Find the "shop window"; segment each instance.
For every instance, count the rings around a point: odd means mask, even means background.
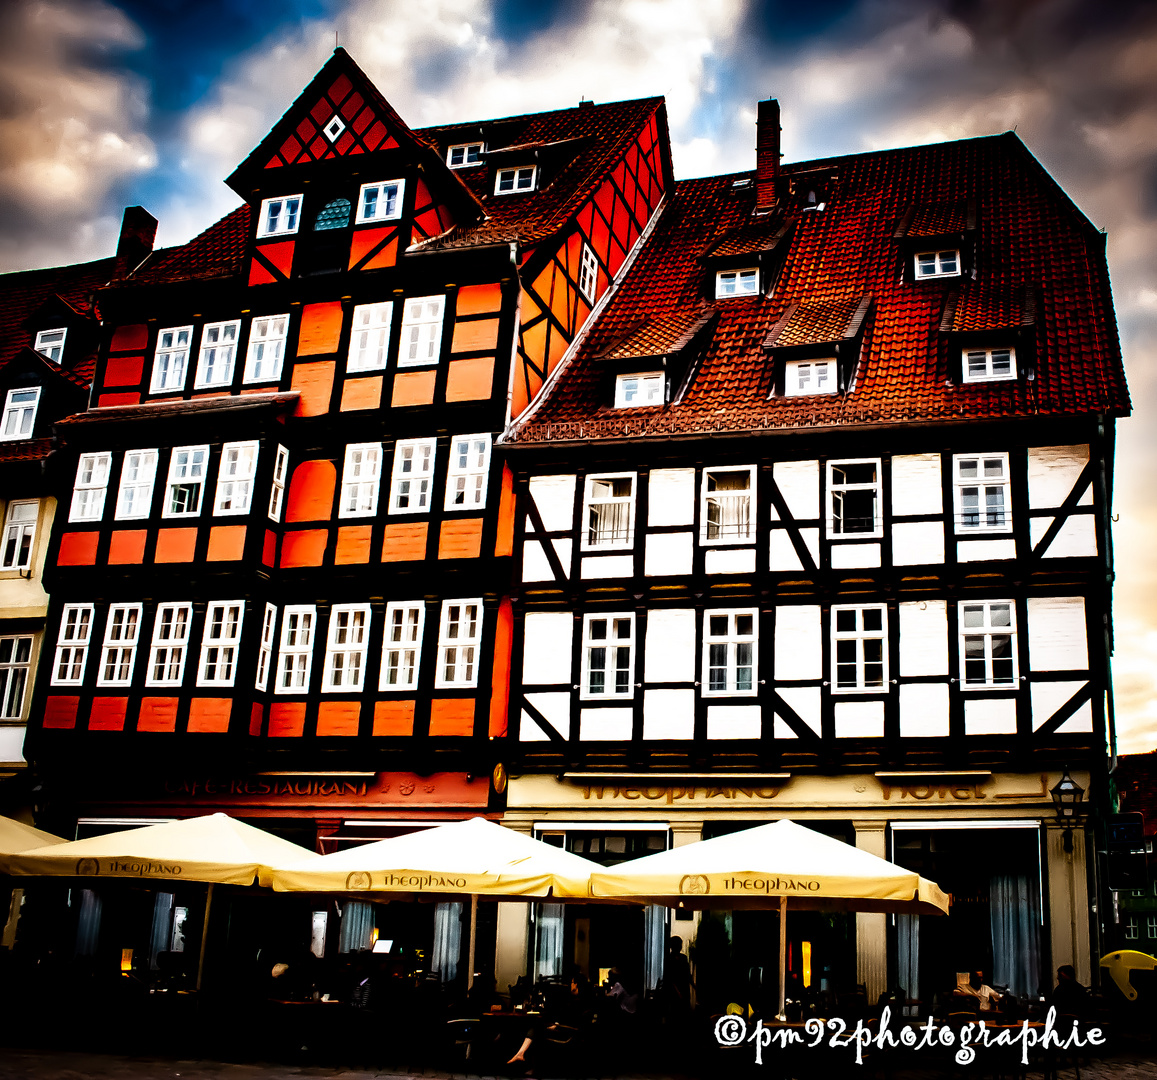
[[[447,475],[444,508],[449,511],[480,509],[485,508],[491,442],[489,433],[454,436],[450,444],[450,458]]]
[[[468,688],[478,686],[478,654],[480,645],[482,622],[482,599],[443,601],[440,626],[438,664],[435,683],[436,688]]]
[[[382,443],[347,444],[345,451],[339,512],[339,518],[371,516],[376,513],[379,492]]]
[[[583,649],[582,698],[591,700],[630,699],[634,692],[634,615],[630,613],[585,615],[583,631]]]
[[[590,476],[586,477],[583,516],[584,523],[583,550],[630,547],[633,543],[633,524],[636,475],[632,473]]]
[[[272,659],[272,655],[277,616],[277,609],[274,605],[267,603],[264,612],[259,646],[255,684],[257,690],[265,691]]]
[[[831,612],[832,644],[832,685],[834,693],[874,692],[885,688],[888,678],[887,653],[887,610],[885,605],[864,605],[860,606],[834,606]]]
[[[227,386],[232,382],[240,324],[239,320],[204,325],[201,341],[195,387]]]
[[[268,517],[275,522],[280,522],[284,502],[289,456],[288,449],[278,444],[274,466],[268,511]]]
[[[111,604],[106,619],[103,646],[97,681],[97,686],[128,686],[132,678],[142,608],[140,604]]]
[[[959,602],[961,666],[964,688],[969,689],[1001,688],[1015,686],[1017,681],[1016,630],[1015,606],[1012,601]]]
[[[379,685],[379,690],[411,690],[417,687],[425,612],[424,603],[388,603],[386,611],[386,625]]]
[[[757,667],[757,609],[741,609],[732,611],[709,610],[704,613],[703,680],[703,696],[751,696],[756,693],[755,674]]]
[[[222,446],[220,466],[216,488],[214,514],[218,516],[226,516],[246,514],[250,511],[259,447],[257,440],[248,442],[226,443]]]
[[[410,298],[405,300],[398,359],[398,367],[426,366],[439,363],[445,308],[445,294],[432,296]]]
[[[67,604],[63,607],[51,685],[80,685],[83,679],[90,639],[94,608],[93,604]]]
[[[244,601],[211,602],[207,608],[201,648],[199,671],[197,685],[203,687],[233,687],[235,678],[237,657],[244,614]]]
[[[401,217],[404,180],[393,180],[385,182],[376,182],[363,185],[360,190],[356,220],[356,224],[394,220]]]
[[[262,202],[256,235],[258,239],[295,234],[299,228],[302,203],[302,195],[288,196],[266,199]]]
[[[37,332],[34,345],[34,350],[55,363],[60,364],[67,333],[67,328],[55,328]]]
[[[1008,453],[977,455],[954,455],[955,520],[957,532],[1010,532],[1012,527]]]
[[[7,394],[2,422],[0,420],[0,441],[12,441],[32,437],[41,389],[38,386],[32,388],[12,389]]]
[[[111,463],[111,453],[106,452],[80,454],[69,515],[69,522],[98,521],[102,518]]]
[[[789,361],[785,364],[785,379],[784,390],[785,396],[809,396],[835,393],[838,388],[836,376],[836,362],[833,358],[832,359]]]
[[[661,371],[616,376],[615,408],[630,408],[661,405],[665,402],[665,375]]]
[[[182,685],[191,629],[192,608],[190,603],[164,603],[158,605],[154,621],[147,675],[145,682],[147,686],[164,687],[176,687]]]
[[[148,518],[151,508],[159,452],[154,449],[126,451],[122,465],[115,516],[116,520],[132,520]]]
[[[955,277],[960,275],[960,253],[958,249],[945,249],[945,250],[921,252],[915,255],[915,278],[924,279],[938,277]]]
[[[331,609],[323,685],[322,692],[360,691],[363,685],[370,618],[370,605],[336,605]]]
[[[705,469],[703,474],[700,540],[706,544],[730,544],[750,542],[753,536],[752,517],[755,473],[754,466]]]
[[[29,678],[33,640],[31,636],[0,636],[0,719],[11,720],[22,720],[25,693]]]
[[[289,314],[253,318],[251,323],[244,376],[244,382],[248,383],[278,381],[281,377],[284,360],[289,321]]]
[[[281,634],[278,676],[274,692],[280,694],[302,694],[308,691],[311,671],[316,607],[311,605],[288,606],[284,609]]]
[[[855,536],[859,537],[880,536],[882,532],[880,486],[881,464],[879,459],[862,459],[828,462],[828,532],[831,537]]]
[[[30,567],[39,509],[39,500],[10,501],[4,524],[4,541],[2,561],[0,567],[5,570],[24,570]]]
[[[172,450],[167,480],[165,501],[162,516],[167,518],[196,516],[200,514],[209,450],[208,445],[198,446],[176,447]]]
[[[716,290],[715,294],[717,299],[754,295],[758,293],[759,272],[757,268],[748,268],[739,270],[718,272],[716,276]]]
[[[963,350],[962,363],[963,380],[966,383],[1011,380],[1017,378],[1015,351],[1009,348]]]
[[[436,439],[399,440],[396,444],[394,453],[389,510],[389,514],[402,514],[425,513],[429,511],[431,503],[430,497],[436,448]]]
[[[386,367],[392,322],[393,302],[356,305],[353,311],[351,337],[347,360],[347,373],[381,370]]]

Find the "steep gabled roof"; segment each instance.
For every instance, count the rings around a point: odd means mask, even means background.
[[[250,227],[251,209],[248,204],[243,204],[187,243],[153,251],[138,268],[113,282],[114,288],[120,285],[140,286],[164,284],[172,282],[228,279],[242,274]]]

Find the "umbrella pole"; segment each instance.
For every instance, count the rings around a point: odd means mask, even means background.
[[[478,894],[471,894],[470,923],[469,935],[467,987],[468,991],[473,988],[475,963],[478,904]]]
[[[781,1021],[786,1021],[785,1007],[786,1003],[786,969],[787,947],[786,922],[787,906],[787,897],[782,895],[779,899],[779,1007],[777,1019]]]
[[[203,974],[210,920],[210,912],[213,895],[214,883],[210,882],[207,888],[202,937],[200,944],[196,984],[196,991],[200,992],[202,986]]]

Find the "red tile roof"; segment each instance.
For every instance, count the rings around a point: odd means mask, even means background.
[[[140,286],[235,277],[241,274],[248,240],[251,208],[248,204],[243,204],[187,243],[153,251],[136,271],[114,283],[114,287],[121,284]]]
[[[537,408],[507,438],[514,442],[742,431],[865,423],[920,423],[1073,413],[1126,414],[1130,408],[1110,294],[1103,240],[1012,133],[999,136],[855,155],[822,164],[839,166],[822,211],[799,212],[779,281],[771,295],[721,300],[713,339],[686,392],[673,405],[608,414],[597,356],[600,345],[639,321],[687,313],[703,304],[704,273],[698,257],[715,239],[751,220],[753,189],[733,186],[742,175],[680,181],[654,232],[592,332]],[[949,291],[972,296],[971,282],[957,279],[912,282],[904,273],[898,226],[910,206],[961,205],[974,198],[977,209],[975,276],[988,295],[1023,295],[1026,288],[1036,289],[1036,380],[953,386],[941,355],[939,329]],[[772,398],[773,364],[762,342],[793,303],[841,312],[868,292],[875,300],[852,390],[835,396]],[[818,163],[783,167],[785,181]]]
[[[814,301],[802,301],[789,305],[763,341],[766,348],[786,348],[794,346],[827,344],[854,335],[858,330],[871,299],[870,295],[853,295]]]
[[[641,322],[638,327],[616,340],[597,355],[599,359],[615,360],[642,357],[655,357],[679,351],[705,326],[714,313],[715,307],[706,307],[699,310],[693,309],[668,315],[662,315]]]
[[[1030,287],[1011,293],[994,292],[974,283],[969,283],[948,298],[941,327],[944,331],[959,332],[1001,330],[1032,325],[1035,320],[1035,298]]]
[[[48,438],[29,439],[0,443],[0,462],[33,461],[42,460],[48,457],[54,446],[54,439]]]
[[[58,424],[65,427],[131,420],[167,419],[188,415],[251,411],[264,408],[284,409],[296,404],[300,396],[296,390],[258,394],[226,395],[198,399],[151,402],[140,404],[91,408],[85,412],[63,418]]]

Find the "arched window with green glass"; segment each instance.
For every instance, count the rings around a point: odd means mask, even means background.
[[[350,200],[342,198],[337,198],[326,204],[316,217],[314,225],[314,231],[322,231],[346,228],[349,224],[351,208]]]

